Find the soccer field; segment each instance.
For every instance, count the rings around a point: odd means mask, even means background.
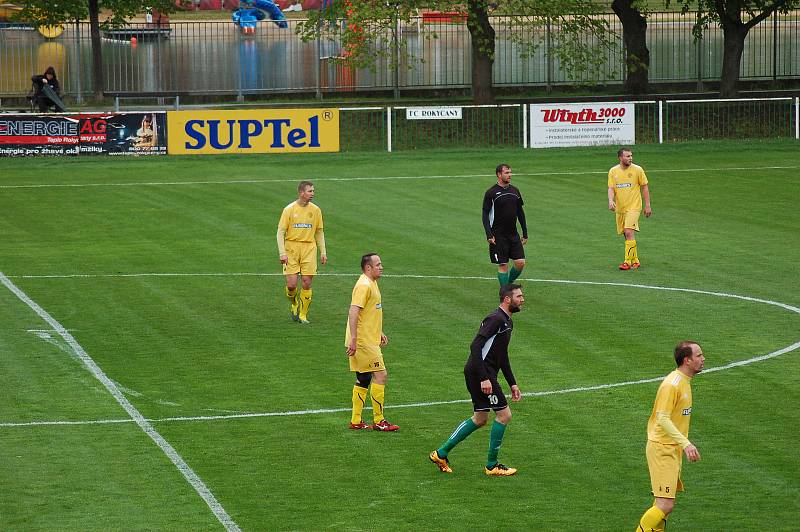
[[[633,530],[652,500],[644,452],[646,423],[660,379],[674,368],[672,349],[679,339],[697,339],[705,350],[707,371],[695,378],[691,436],[703,460],[683,467],[686,492],[679,496],[667,530],[795,530],[799,497],[800,345],[800,148],[794,141],[636,146],[633,159],[648,172],[654,215],[640,223],[640,271],[618,271],[624,248],[607,207],[606,173],[616,162],[615,148],[594,148],[217,157],[0,159],[0,205],[3,248],[0,257],[0,486],[0,530],[351,530]],[[525,398],[515,404],[500,460],[520,470],[514,478],[484,476],[488,429],[476,432],[450,454],[453,475],[441,474],[427,457],[472,410],[461,372],[480,320],[497,305],[495,267],[490,265],[480,215],[483,192],[495,182],[494,166],[509,163],[524,197],[530,236],[524,273],[525,309],[515,316],[510,361]],[[397,433],[347,430],[352,384],[342,338],[351,293],[364,252],[380,253],[387,367],[386,418],[402,427]],[[329,264],[321,267],[307,326],[290,321],[275,242],[277,220],[302,179],[313,179],[324,216]]]

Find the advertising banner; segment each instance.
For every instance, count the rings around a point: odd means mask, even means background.
[[[339,152],[339,109],[272,109],[268,110],[188,111],[168,111],[168,145],[170,154],[276,153]]]
[[[80,152],[114,155],[154,155],[167,153],[167,121],[165,112],[90,114],[80,115]]]
[[[149,113],[130,113],[63,115],[36,115],[30,114],[0,115],[0,156],[70,155],[91,154],[121,155],[126,154],[167,154],[166,112]]]
[[[530,104],[530,120],[531,148],[537,148],[603,145],[630,145],[635,143],[635,107],[633,103],[580,103],[576,104]]]
[[[1,114],[0,119],[0,156],[70,155],[79,155],[79,116],[47,115],[32,115],[28,114],[10,115]]]

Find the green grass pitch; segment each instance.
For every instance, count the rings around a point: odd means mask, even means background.
[[[800,154],[796,141],[768,142],[714,142],[635,147],[634,158],[649,174],[654,215],[640,224],[641,271],[618,272],[624,249],[606,205],[606,172],[616,161],[615,148],[473,150],[402,153],[149,158],[7,159],[0,161],[0,272],[62,326],[200,479],[233,522],[244,530],[632,530],[651,501],[644,451],[645,427],[658,382],[602,386],[662,377],[672,369],[671,350],[684,337],[702,342],[709,369],[776,353],[800,340],[800,210]],[[76,349],[8,288],[0,285],[0,530],[220,530],[223,525],[180,471],[86,368]],[[683,466],[687,491],[679,496],[669,530],[794,530],[798,519],[800,356],[793,351],[695,378],[691,435],[703,461]],[[454,475],[441,474],[426,458],[471,411],[461,372],[471,340],[482,318],[497,305],[497,285],[480,224],[481,201],[499,162],[511,163],[526,203],[530,238],[522,281],[528,302],[515,321],[511,360],[525,398],[517,404],[499,458],[521,471],[513,478],[486,478],[482,471],[488,440],[487,428],[474,434],[451,453]],[[387,417],[402,428],[394,434],[347,430],[352,382],[343,345],[345,318],[361,255],[378,251],[386,267],[381,285],[388,347]],[[324,216],[330,262],[316,279],[309,327],[290,321],[274,242],[280,210],[293,199],[300,179],[313,179]]]

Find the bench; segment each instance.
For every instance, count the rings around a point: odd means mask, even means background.
[[[152,98],[157,99],[157,105],[164,106],[166,99],[174,99],[174,109],[179,111],[180,99],[180,93],[176,91],[159,91],[137,92],[103,92],[105,97],[114,97],[114,108],[115,112],[120,112],[120,99],[148,99]]]

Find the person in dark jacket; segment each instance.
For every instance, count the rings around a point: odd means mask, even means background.
[[[34,102],[38,107],[40,112],[46,112],[56,104],[44,93],[44,86],[47,85],[51,87],[55,94],[60,96],[60,86],[53,66],[49,66],[43,75],[35,75],[31,78],[35,88],[33,98]]]

